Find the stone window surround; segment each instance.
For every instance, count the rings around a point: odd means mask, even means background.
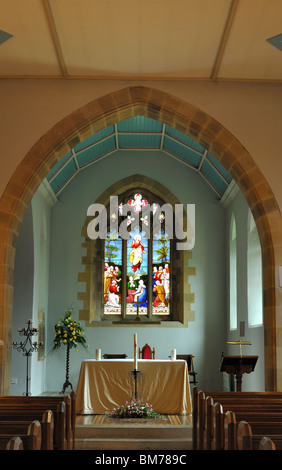
[[[82,264],[84,267],[84,272],[79,273],[78,280],[85,285],[84,291],[78,293],[78,300],[82,300],[84,309],[79,311],[79,319],[85,321],[87,326],[121,326],[132,325],[129,319],[113,318],[106,320],[103,314],[103,287],[102,283],[103,265],[102,258],[104,257],[103,244],[103,240],[90,240],[87,234],[87,227],[92,217],[87,217],[82,230],[81,235],[83,240],[82,245],[86,250],[86,255],[82,259]],[[192,257],[192,251],[185,250],[174,253],[172,284],[177,287],[177,295],[172,298],[172,313],[169,319],[164,319],[160,322],[162,326],[181,326],[187,327],[189,321],[194,321],[195,315],[191,308],[191,303],[194,303],[194,295],[191,291],[191,286],[187,280],[189,281],[189,276],[194,276],[196,272],[195,268],[188,265],[189,261]],[[151,178],[141,175],[132,175],[112,185],[103,192],[95,202],[106,207],[109,205],[109,199],[111,195],[122,196],[129,190],[135,192],[137,188],[140,190],[150,191],[151,195],[161,199],[165,203],[170,204],[172,207],[181,202],[166,187]],[[150,321],[143,320],[136,326],[153,326],[157,324],[156,318],[152,317]],[[183,226],[186,227],[186,214],[184,211]],[[98,261],[96,263],[92,262],[94,258]],[[172,293],[176,288],[172,287]]]

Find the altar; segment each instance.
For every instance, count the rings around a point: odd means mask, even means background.
[[[105,414],[110,413],[114,408],[122,405],[131,400],[134,389],[134,381],[132,376],[132,372],[134,368],[134,359],[110,360],[91,360],[82,361],[76,395],[77,414]],[[138,385],[141,399],[151,405],[155,412],[162,414],[171,414],[188,415],[192,413],[190,390],[187,363],[183,360],[140,360],[138,362],[138,370],[140,370],[140,380]]]

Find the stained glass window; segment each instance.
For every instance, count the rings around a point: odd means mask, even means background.
[[[166,316],[170,315],[171,281],[171,241],[166,235],[162,227],[165,221],[165,214],[159,210],[161,206],[160,201],[151,200],[148,195],[144,196],[139,191],[119,199],[118,204],[118,211],[110,214],[109,219],[113,222],[126,223],[128,236],[123,238],[116,229],[109,232],[105,241],[104,270],[104,315],[122,315],[123,317],[141,315],[149,317],[155,316]],[[153,225],[152,218],[157,214],[160,229],[157,234],[153,234]],[[130,215],[125,208],[130,209]],[[144,212],[144,208],[151,209]]]
[[[148,298],[147,300],[148,278],[148,241],[138,226],[135,231],[131,232],[131,236],[128,240],[127,245],[127,264],[126,268],[127,284],[126,313],[129,314],[147,314],[147,306]]]
[[[122,240],[118,234],[113,231],[112,233],[108,233],[108,237],[105,241],[105,252],[104,275],[104,314],[121,314],[121,304],[122,282]]]
[[[169,315],[170,295],[170,242],[163,231],[153,240],[153,269],[152,273],[153,279],[152,292],[153,290],[153,314],[162,315]]]

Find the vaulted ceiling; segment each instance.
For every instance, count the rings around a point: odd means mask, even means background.
[[[282,83],[282,2],[277,0],[69,0],[0,0],[0,79],[50,79],[69,80],[73,79],[90,80],[106,79],[113,80],[188,80]],[[120,149],[151,149],[162,150],[181,161],[199,174],[215,192],[219,200],[223,200],[232,186],[231,178],[213,156],[195,142],[171,128],[155,121],[139,117],[105,128],[73,149],[52,170],[44,182],[56,197],[79,171],[103,157]]]
[[[56,199],[65,188],[79,172],[94,164],[98,161],[120,150],[127,151],[143,151],[161,150],[196,172],[209,186],[214,192],[217,199],[224,202],[233,190],[234,183],[230,175],[220,163],[204,148],[194,140],[169,126],[147,117],[137,116],[120,122],[103,129],[77,145],[62,158],[52,169],[46,177],[45,184]]]
[[[282,82],[282,24],[282,1],[276,0],[102,0],[0,0],[0,78],[112,79],[164,80],[179,79],[221,80]]]

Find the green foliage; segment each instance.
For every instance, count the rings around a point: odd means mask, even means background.
[[[64,318],[59,317],[59,321],[55,326],[55,337],[54,339],[53,350],[57,350],[64,345],[69,347],[70,349],[75,348],[78,350],[77,348],[79,344],[83,346],[86,350],[87,348],[86,339],[84,335],[84,331],[79,322],[73,320],[72,315],[72,309],[68,308],[65,312]]]
[[[154,411],[151,405],[147,403],[143,403],[142,400],[133,400],[130,402],[126,401],[126,403],[120,407],[116,408],[112,411],[112,417],[119,418],[153,418],[160,417],[160,415]]]

